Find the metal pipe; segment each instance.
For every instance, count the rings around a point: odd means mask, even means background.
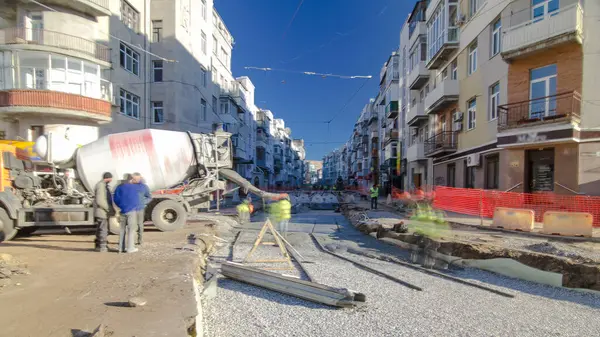
[[[510,188],[506,190],[505,191],[505,192],[509,192],[515,189],[523,184],[523,182],[521,182],[517,184]]]
[[[351,263],[360,268],[368,271],[372,273],[388,279],[414,290],[420,291],[424,290],[420,287],[412,284],[402,280],[384,272],[370,267],[365,264],[359,262],[343,256],[339,254],[333,252],[327,249],[321,244],[313,233],[310,233],[311,237],[317,246],[324,252]]]

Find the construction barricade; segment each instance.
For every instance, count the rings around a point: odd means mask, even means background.
[[[600,227],[600,197],[575,195],[562,195],[551,193],[523,193],[476,189],[446,187],[442,186],[435,186],[433,206],[444,211],[487,218],[493,218],[496,207],[533,210],[535,222],[543,222],[544,212],[553,211],[571,213],[575,212],[592,214],[593,226]]]
[[[577,212],[568,212],[548,211],[543,214],[543,228],[540,233],[554,235],[577,236],[592,237],[593,227],[593,215],[589,213]]]
[[[534,219],[535,215],[533,210],[525,209],[508,208],[502,207],[497,207],[494,212],[493,219],[493,227],[496,227],[505,229],[522,231],[526,232],[530,232],[534,230]]]

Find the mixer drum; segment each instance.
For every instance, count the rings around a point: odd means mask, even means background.
[[[194,151],[188,134],[184,132],[152,129],[139,130],[108,135],[79,148],[76,154],[77,171],[80,179],[88,191],[92,191],[96,183],[101,180],[104,172],[110,172],[113,176],[112,188],[119,183],[125,174],[140,173],[151,191],[168,188],[181,182],[195,170]]]

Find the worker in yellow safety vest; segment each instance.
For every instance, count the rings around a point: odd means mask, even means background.
[[[248,223],[250,219],[250,204],[248,200],[244,200],[242,203],[237,206],[238,217],[239,217],[241,223],[244,224]]]
[[[288,229],[289,221],[291,217],[291,209],[292,207],[289,196],[285,195],[283,199],[278,202],[279,220],[279,232],[285,237],[287,237],[287,233]]]
[[[371,205],[371,209],[377,209],[377,204],[379,193],[379,187],[377,183],[375,183],[370,189]]]

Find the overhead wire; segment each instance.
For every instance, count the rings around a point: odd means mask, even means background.
[[[166,62],[173,63],[178,63],[178,61],[173,59],[169,59],[162,57],[147,50],[139,46],[137,46],[121,39],[111,34],[100,29],[98,29],[99,32],[119,41],[120,42],[124,43],[142,52]],[[47,5],[41,3],[35,0],[27,0],[30,2],[34,3],[47,9],[54,12],[61,12]]]
[[[372,75],[343,75],[328,73],[322,73],[310,71],[300,71],[283,69],[267,67],[263,67],[245,66],[244,69],[249,70],[255,70],[267,72],[275,71],[280,72],[294,73],[312,76],[319,76],[324,78],[329,77],[339,78],[344,79],[368,79],[372,78]]]

